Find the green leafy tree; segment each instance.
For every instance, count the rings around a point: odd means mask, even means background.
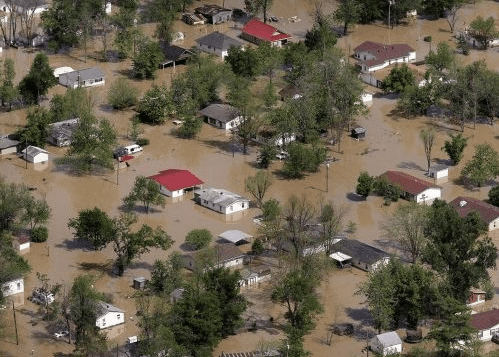
[[[447,154],[452,161],[454,165],[457,165],[461,160],[463,156],[463,152],[467,145],[468,138],[466,138],[460,133],[456,135],[452,134],[449,134],[451,140],[446,140],[442,148]]]
[[[94,289],[95,277],[88,275],[75,277],[69,296],[69,304],[70,318],[75,327],[75,350],[83,354],[87,354],[95,352],[101,352],[106,350],[106,337],[96,325],[97,313],[99,301],[104,298],[103,294],[98,292]]]
[[[78,32],[79,28],[79,17],[73,2],[66,0],[57,0],[52,2],[52,6],[46,11],[42,12],[41,17],[41,24],[47,34],[53,39],[51,43],[54,50],[67,46],[70,47],[78,44],[79,40]]]
[[[297,178],[303,176],[303,172],[313,172],[317,171],[319,167],[326,159],[326,151],[324,146],[315,144],[310,147],[298,142],[294,142],[289,145],[288,150],[289,156],[283,167],[283,174],[290,178]]]
[[[332,200],[325,202],[321,202],[320,209],[318,215],[318,221],[320,225],[321,242],[326,246],[326,253],[328,257],[332,253],[332,249],[333,242],[336,236],[343,230],[344,226],[344,220],[346,212],[345,208],[337,205],[332,201]]]
[[[145,35],[141,32],[139,28],[135,27],[131,27],[118,31],[114,39],[114,45],[117,49],[119,57],[123,59],[128,58],[134,58],[138,53],[140,48],[140,44],[144,43],[147,39]]]
[[[255,199],[259,208],[262,208],[262,204],[266,193],[271,185],[273,181],[272,176],[269,172],[263,171],[258,171],[254,176],[250,176],[246,178],[245,183],[246,189]]]
[[[137,176],[134,185],[131,190],[129,194],[123,199],[125,206],[129,209],[135,208],[137,201],[142,203],[147,214],[152,206],[158,206],[165,207],[166,201],[163,195],[160,190],[160,185],[155,181],[149,178],[142,176]]]
[[[488,227],[476,212],[472,212],[468,216],[461,218],[453,207],[444,201],[435,200],[431,207],[427,229],[428,242],[423,257],[425,262],[429,263],[435,271],[443,275],[448,287],[449,295],[461,303],[465,303],[469,296],[469,289],[475,286],[479,286],[480,282],[490,280],[487,269],[494,268],[497,249],[489,237],[482,237]]]
[[[494,186],[488,193],[489,200],[488,200],[490,204],[495,205],[493,206],[499,207],[499,186]]]
[[[30,70],[26,76],[21,81],[18,86],[19,92],[26,102],[30,104],[39,104],[39,97],[48,93],[48,89],[58,84],[58,79],[54,76],[53,71],[49,64],[48,57],[42,53],[38,53],[35,57]]]
[[[189,115],[182,120],[182,126],[177,130],[177,134],[182,138],[191,139],[197,136],[200,132],[202,128],[203,124],[203,123],[202,119],[195,117]]]
[[[269,167],[271,163],[275,158],[277,153],[277,149],[275,145],[272,145],[274,144],[270,142],[261,146],[257,159],[257,162],[260,168],[265,169]]]
[[[366,171],[363,171],[359,176],[357,181],[358,183],[356,187],[356,193],[366,199],[370,194],[373,191],[375,182],[376,181],[374,177],[370,176]]]
[[[167,115],[173,111],[173,106],[172,99],[169,92],[167,91],[166,87],[162,86],[153,85],[145,94],[143,98],[139,102],[137,107],[138,117],[141,122],[151,124],[153,125],[162,124],[167,120]]]
[[[53,121],[53,116],[51,112],[45,108],[36,106],[28,109],[27,118],[27,123],[25,127],[18,130],[17,134],[23,146],[32,145],[42,148],[46,145],[49,134],[49,126]]]
[[[268,19],[268,12],[272,6],[273,2],[273,0],[244,0],[245,7],[247,12],[252,15],[255,16],[259,14],[261,12],[263,13],[264,23],[266,23]]]
[[[491,40],[497,37],[498,32],[496,29],[494,17],[490,16],[489,18],[485,19],[480,16],[473,20],[470,24],[469,34],[477,40],[482,46],[482,48],[486,50],[489,46]]]
[[[159,65],[164,59],[164,54],[160,46],[157,42],[147,40],[140,44],[139,45],[138,52],[134,56],[132,60],[134,73],[135,77],[141,79],[149,79],[154,78]]]
[[[36,199],[32,197],[26,201],[24,205],[24,209],[25,211],[22,220],[29,223],[31,230],[35,229],[38,225],[42,225],[48,222],[51,215],[51,209],[46,200],[44,199]]]
[[[251,250],[251,254],[254,255],[258,255],[262,254],[265,250],[264,244],[263,243],[261,239],[257,238],[256,238],[252,244]]]
[[[488,180],[494,179],[499,173],[499,154],[487,143],[482,144],[475,145],[475,152],[472,159],[467,162],[461,172],[462,176],[470,180],[470,182],[479,187],[483,186],[486,182]]]
[[[337,41],[336,35],[332,31],[333,26],[329,17],[324,15],[321,8],[317,6],[315,13],[315,20],[312,29],[308,30],[305,36],[305,45],[311,50],[318,50],[322,52],[322,53],[331,48],[335,46]]]
[[[122,109],[133,106],[136,104],[139,91],[136,87],[130,85],[129,81],[123,77],[121,77],[112,83],[108,91],[108,95],[107,99],[109,104],[115,109]]]
[[[403,64],[400,68],[398,65],[393,68],[390,73],[383,81],[381,87],[386,93],[400,93],[404,92],[407,88],[415,85],[415,80],[414,75],[407,65]]]
[[[433,146],[435,142],[436,136],[436,132],[434,128],[430,127],[423,129],[420,132],[420,138],[423,144],[424,148],[425,155],[427,160],[427,165],[428,171],[427,171],[429,174],[429,171],[431,163],[431,154]]]
[[[26,223],[25,219],[26,217],[26,211],[25,209],[26,203],[32,200],[29,190],[26,186],[13,183],[9,183],[0,179],[0,232],[5,231],[9,231]]]
[[[86,115],[90,115],[92,112],[95,104],[91,95],[85,88],[79,87],[75,89],[70,88],[62,95],[57,94],[52,97],[50,104],[50,112],[52,113],[54,122],[63,121],[68,119],[79,118]]]
[[[80,119],[78,124],[73,132],[70,146],[65,158],[59,161],[59,163],[68,164],[77,172],[83,174],[92,172],[96,168],[105,168],[112,169],[114,161],[113,158],[113,153],[116,143],[116,132],[107,119],[102,119],[99,121],[91,115],[83,115]]]
[[[182,286],[183,281],[181,273],[184,265],[181,254],[178,252],[172,252],[166,261],[156,260],[153,265],[153,268],[151,272],[151,278],[148,284],[148,288],[154,293],[168,295],[176,289]]]
[[[357,23],[360,19],[360,15],[362,4],[355,0],[341,0],[339,6],[334,12],[333,16],[336,22],[343,24],[343,34],[346,36],[349,25]]]
[[[444,42],[440,42],[437,46],[436,54],[434,51],[430,51],[428,55],[427,55],[424,62],[440,74],[445,69],[449,70],[455,62],[455,57],[454,50],[450,47],[448,43]]]
[[[15,67],[14,62],[11,58],[4,59],[4,64],[2,73],[2,84],[0,88],[0,97],[2,101],[2,105],[5,106],[6,103],[9,103],[11,109],[12,107],[12,103],[17,99],[18,95],[18,89],[14,86],[15,72]]]
[[[422,256],[428,241],[426,234],[429,217],[429,207],[425,205],[420,205],[415,202],[409,202],[409,203],[398,206],[393,214],[384,225],[383,229],[388,238],[398,243],[402,251],[408,255],[412,263],[418,262]]]
[[[465,2],[461,0],[423,0],[422,3],[424,12],[429,15],[433,16],[436,18],[440,18],[445,17],[446,11],[453,8],[453,7],[462,5]]]
[[[390,183],[386,177],[378,177],[374,185],[375,189],[379,195],[384,197],[386,205],[392,202],[397,202],[402,192],[399,186],[394,184]]]
[[[114,251],[117,257],[116,262],[118,273],[121,277],[125,270],[132,262],[143,254],[149,252],[151,248],[159,248],[165,250],[169,249],[174,242],[167,233],[159,227],[154,229],[144,223],[138,231],[132,232],[131,228],[137,221],[137,215],[128,212],[123,214],[118,218],[114,220],[115,233],[112,238],[111,242]]]
[[[242,77],[249,78],[253,78],[259,74],[261,63],[261,59],[258,53],[258,50],[251,47],[244,48],[233,46],[228,49],[228,54],[225,58],[225,62],[229,64],[234,74]]]
[[[274,106],[279,98],[276,92],[275,87],[272,83],[273,82],[269,82],[265,87],[262,94],[264,105],[268,108],[270,108]]]
[[[137,142],[142,134],[144,133],[144,129],[142,126],[140,119],[136,116],[135,116],[131,119],[130,123],[129,132],[129,136],[133,141]]]
[[[103,248],[107,245],[114,234],[114,224],[112,219],[103,211],[96,207],[92,209],[81,210],[76,218],[71,218],[68,223],[68,227],[73,229],[75,231],[74,235],[76,239],[90,242],[97,251]]]
[[[212,234],[209,230],[205,229],[194,229],[189,231],[185,239],[185,243],[194,248],[195,250],[199,250],[208,247],[211,242],[213,238]]]
[[[273,221],[277,219],[281,214],[282,213],[282,209],[278,200],[274,199],[270,199],[263,203],[262,208],[262,216],[264,221]]]

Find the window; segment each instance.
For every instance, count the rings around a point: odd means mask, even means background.
[[[121,316],[120,314],[117,314],[117,318],[118,320],[122,317]]]
[[[21,284],[19,281],[17,284],[17,289],[20,290],[21,288]]]
[[[233,206],[230,206],[230,210],[233,211]]]
[[[242,208],[246,207],[245,206],[244,202],[243,204],[242,202]]]

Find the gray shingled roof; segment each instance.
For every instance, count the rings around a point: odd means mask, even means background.
[[[199,111],[201,115],[221,121],[221,122],[226,123],[236,118],[240,115],[239,111],[235,108],[227,104],[212,104]]]
[[[248,199],[226,190],[214,188],[207,188],[205,189],[200,189],[195,191],[195,194],[202,200],[212,203],[216,204],[222,207],[226,207],[235,202],[240,201],[249,201]]]
[[[164,45],[163,49],[165,56],[165,63],[169,63],[175,61],[183,60],[184,59],[189,58],[192,56],[192,52],[188,50],[178,46],[174,45]]]
[[[48,152],[38,147],[29,145],[26,149],[25,148],[22,152],[23,156],[24,154],[25,156],[27,151],[27,155],[34,157],[35,156],[41,153],[48,153]]]
[[[88,68],[62,74],[59,77],[59,84],[66,86],[73,86],[77,82],[79,77],[80,82],[92,79],[104,78],[105,76],[103,72],[99,68],[95,67]]]
[[[16,146],[19,144],[19,141],[10,139],[7,137],[0,137],[0,150]]]
[[[389,254],[379,249],[354,239],[343,239],[333,245],[333,250],[346,254],[354,258],[359,259],[363,262],[368,264],[372,264],[386,257],[389,257]]]
[[[227,50],[233,46],[239,47],[243,45],[243,43],[233,38],[221,33],[217,32],[213,32],[196,40],[200,45],[204,45],[210,47],[221,50]]]
[[[242,241],[245,242],[249,242],[249,240],[254,237],[250,235],[239,230],[229,230],[224,232],[219,235],[219,238],[229,241],[235,244],[236,244]]]
[[[105,315],[110,312],[120,313],[124,313],[124,311],[110,304],[100,301],[97,306],[97,315],[96,317],[98,318]]]

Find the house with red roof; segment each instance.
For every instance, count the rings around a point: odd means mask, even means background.
[[[392,64],[399,63],[408,63],[416,60],[416,51],[406,44],[397,44],[387,45],[370,41],[366,41],[354,49],[355,56],[359,62],[359,64],[363,73],[370,73],[384,68]]]
[[[288,42],[292,37],[291,35],[287,34],[268,24],[266,24],[255,18],[246,23],[242,30],[241,37],[246,40],[250,42],[254,43],[258,45],[262,42],[269,42],[273,46],[280,47]]]
[[[492,231],[499,228],[499,208],[484,201],[476,199],[469,197],[456,197],[450,204],[458,213],[460,217],[465,217],[472,212],[477,212],[480,216],[482,220],[486,223],[488,227],[488,231]]]
[[[478,336],[481,341],[487,341],[491,340],[494,335],[499,333],[499,309],[494,309],[489,311],[473,314],[471,316],[470,325],[477,330]]]
[[[399,187],[402,192],[402,197],[408,200],[413,200],[419,203],[427,203],[433,200],[441,197],[441,192],[442,188],[439,186],[421,179],[399,171],[387,171],[379,177],[387,178],[388,182]]]
[[[160,186],[160,192],[165,195],[171,197],[178,197],[183,195],[187,191],[196,189],[202,187],[203,182],[189,171],[188,170],[170,169],[161,171],[157,174],[149,177],[151,179],[157,182]]]

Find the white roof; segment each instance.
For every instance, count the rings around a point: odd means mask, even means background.
[[[242,241],[247,241],[252,238],[252,236],[241,231],[237,230],[229,230],[220,234],[219,237],[220,238],[224,239],[231,242],[235,244]]]
[[[27,150],[27,155],[29,155],[33,157],[37,155],[42,153],[46,153],[47,154],[48,152],[38,147],[30,145],[21,152],[25,155]]]
[[[402,341],[399,336],[395,331],[390,331],[392,332],[388,332],[375,336],[382,345],[384,347],[388,347],[397,345],[402,344]]]
[[[74,71],[74,69],[70,67],[60,67],[55,69],[54,70],[54,75],[57,79],[61,74],[72,72]]]
[[[349,259],[352,259],[352,257],[346,254],[339,252],[335,252],[330,255],[331,258],[339,262],[343,262]]]

